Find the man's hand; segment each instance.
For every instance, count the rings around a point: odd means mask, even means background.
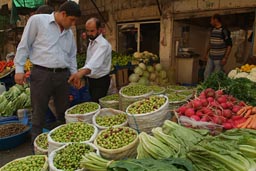
[[[26,81],[25,74],[23,73],[16,73],[15,76],[15,82],[18,84],[23,85]]]
[[[222,66],[226,65],[227,61],[227,58],[223,58],[221,61],[221,65],[224,65]]]
[[[81,78],[83,77],[83,73],[80,71],[76,73],[71,75],[69,78],[68,83],[72,84],[75,88],[80,89],[82,85],[81,82]]]

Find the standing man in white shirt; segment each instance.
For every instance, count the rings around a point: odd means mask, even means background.
[[[87,76],[88,78],[89,88],[89,92],[91,96],[93,102],[98,102],[100,98],[106,96],[110,83],[110,77],[109,75],[111,68],[112,49],[110,43],[102,36],[100,26],[101,28],[101,22],[96,18],[91,18],[86,22],[85,26],[87,35],[89,38],[90,42],[87,51],[87,56],[86,61],[84,67],[79,70],[76,74],[70,77],[69,82],[79,82],[82,77]],[[76,87],[80,88],[80,83]]]
[[[50,97],[53,96],[56,109],[56,126],[65,122],[64,113],[69,106],[69,101],[68,97],[69,93],[69,87],[68,80],[71,74],[77,73],[76,54],[77,50],[71,27],[81,15],[80,8],[78,4],[72,1],[67,1],[61,5],[58,11],[51,14],[40,14],[31,16],[28,21],[23,33],[22,38],[18,46],[15,58],[15,65],[16,69],[15,78],[15,82],[22,85],[25,81],[24,69],[24,65],[29,55],[29,57],[33,65],[30,77],[30,83],[32,107],[33,111],[32,118],[32,141],[37,135],[41,133],[45,120],[45,115],[47,111]]]

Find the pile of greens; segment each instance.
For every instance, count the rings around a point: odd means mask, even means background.
[[[221,72],[218,72],[211,74],[202,84],[198,86],[198,92],[200,92],[208,88],[211,88],[215,90],[223,89],[225,93],[232,95],[236,98],[245,102],[249,105],[251,105],[255,106],[256,104],[256,84],[248,79],[246,78],[240,78],[232,79],[228,77],[225,73]]]

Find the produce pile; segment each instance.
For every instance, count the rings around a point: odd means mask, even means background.
[[[119,95],[117,94],[111,94],[113,95],[109,95],[101,98],[100,100],[104,102],[111,101],[118,101],[119,99]]]
[[[164,94],[166,89],[164,87],[156,86],[158,85],[154,85],[149,87],[153,90],[153,94],[157,95],[160,94]]]
[[[23,132],[27,129],[28,129],[28,126],[24,125],[20,123],[8,123],[0,125],[0,138],[3,138],[19,134]]]
[[[218,90],[216,91],[210,88],[207,89],[201,92],[199,96],[193,100],[177,109],[179,116],[185,116],[191,118],[192,120],[206,122],[210,122],[216,124],[221,125],[226,129],[231,129],[235,127],[239,124],[245,121],[244,119],[236,116],[236,114],[241,108],[245,106],[244,102],[238,100],[232,96],[224,94],[222,90]]]
[[[113,67],[120,66],[118,67],[122,66],[120,67],[128,66],[129,62],[130,64],[133,58],[131,55],[125,55],[112,51],[112,65]]]
[[[48,146],[47,133],[43,133],[39,135],[38,136],[35,140],[37,145],[37,146],[45,150],[49,149],[48,148]]]
[[[245,102],[248,105],[256,106],[256,84],[248,79],[246,78],[240,78],[232,79],[226,76],[226,74],[222,72],[218,72],[211,74],[207,79],[207,80],[202,83],[198,88],[198,90],[199,92],[204,90],[208,88],[211,88],[215,90],[220,90],[218,89],[224,90],[224,93],[227,94],[231,95],[240,100]]]
[[[16,110],[26,108],[31,106],[30,92],[30,88],[27,87],[27,85],[22,86],[17,84],[16,84],[7,91],[3,92],[0,96],[0,116],[11,116]]]
[[[45,164],[47,160],[46,156],[42,155],[32,155],[34,156],[30,156],[15,160],[14,161],[7,164],[0,169],[2,171],[29,171],[34,170],[32,171],[46,170],[45,168]]]
[[[122,88],[120,92],[122,95],[129,96],[138,96],[146,94],[151,92],[152,90],[151,91],[150,87],[142,85],[134,84],[136,85],[130,85]]]
[[[121,170],[135,171],[141,169],[153,171],[162,170],[168,170],[165,165],[159,164],[163,161],[174,161],[169,167],[175,166],[172,170],[209,171],[217,170],[228,171],[242,171],[255,170],[256,166],[255,158],[256,154],[256,147],[255,149],[256,138],[255,140],[256,130],[244,129],[235,129],[229,130],[216,136],[211,136],[207,130],[196,130],[184,127],[170,121],[165,121],[163,127],[157,127],[152,130],[153,136],[147,134],[142,132],[139,136],[140,143],[137,149],[138,155],[136,160],[132,159],[116,161],[110,161],[102,158],[94,153],[86,154],[82,159],[81,164],[84,168],[88,168],[92,171],[100,170],[104,171],[108,170],[123,171]],[[151,161],[151,165],[147,164]]]
[[[151,96],[149,97],[144,99],[138,102],[134,103],[126,109],[129,114],[144,114],[153,112],[157,110],[166,103],[166,98],[161,96]]]
[[[118,113],[120,114],[108,115],[102,116],[98,115],[96,118],[96,123],[101,126],[107,127],[111,127],[117,125],[119,125],[123,123],[127,120],[127,115],[123,113]]]
[[[0,61],[0,77],[4,76],[5,75],[11,71],[11,70],[14,66],[14,64],[12,60],[8,61],[9,62],[5,61]]]
[[[25,72],[26,71],[30,71],[33,65],[29,59],[27,59],[25,64],[24,67]]]
[[[87,141],[91,138],[95,131],[93,126],[86,123],[80,122],[76,122],[72,123],[69,123],[61,126],[57,129],[52,132],[51,135],[50,135],[53,140],[57,142],[82,142]]]
[[[132,129],[128,127],[120,127],[118,128],[110,128],[102,131],[98,136],[95,141],[97,142],[97,145],[106,149],[117,149],[125,146],[133,142],[137,137],[137,133]]]
[[[154,62],[158,62],[159,61],[159,57],[155,54],[151,53],[147,51],[143,51],[145,52],[135,52],[133,55],[134,58],[133,59],[132,63],[136,65],[136,64],[141,63],[141,62],[146,64]]]
[[[86,102],[79,104],[67,111],[67,114],[85,114],[93,112],[99,109],[99,105],[97,103],[91,102]]]
[[[81,169],[80,164],[80,160],[83,158],[81,157],[87,153],[95,151],[90,145],[82,143],[72,143],[70,144],[69,144],[63,148],[57,151],[54,157],[53,162],[54,166],[58,169],[67,171],[70,170],[74,170]]]
[[[136,83],[144,85],[159,85],[163,86],[168,84],[167,72],[165,71],[160,63],[155,64],[154,66],[150,65],[146,65],[143,63],[139,63],[139,65],[134,69],[134,73],[129,76],[129,81],[132,83]]]
[[[250,106],[246,106],[244,107],[237,112],[238,117],[240,117],[241,121],[243,118],[244,122],[241,123],[236,126],[238,128],[245,128],[256,129],[256,107]]]

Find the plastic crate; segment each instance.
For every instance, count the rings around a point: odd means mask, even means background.
[[[31,125],[28,126],[30,127],[23,132],[15,135],[14,135],[2,138],[0,138],[0,150],[5,150],[13,148],[23,143],[24,143],[27,138],[27,136],[31,129]],[[0,125],[11,123],[19,123],[21,122],[13,121],[10,121],[6,122],[0,123]]]

